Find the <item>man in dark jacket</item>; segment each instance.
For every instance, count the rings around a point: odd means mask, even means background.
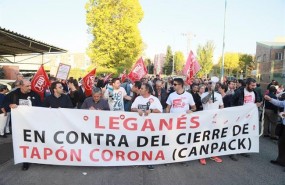
[[[239,87],[235,92],[232,98],[232,106],[241,106],[243,105],[255,103],[257,107],[259,107],[261,106],[261,102],[260,98],[255,90],[256,86],[256,80],[252,78],[248,78],[246,81],[245,87]],[[238,160],[237,155],[230,155],[230,158],[235,161],[237,161]],[[245,157],[249,157],[250,155],[246,153],[240,154]]]
[[[165,111],[165,109],[167,105],[166,102],[168,96],[166,91],[163,87],[162,88],[163,84],[161,80],[157,80],[154,87],[154,96],[158,98],[159,99],[161,104],[163,108],[164,113]]]
[[[203,110],[202,101],[201,103],[201,98],[198,93],[199,89],[199,85],[195,83],[194,82],[191,86],[191,90],[190,93],[192,94],[196,107],[196,111],[199,111]]]
[[[51,84],[51,88],[53,92],[53,94],[45,98],[44,103],[43,102],[44,107],[59,108],[73,108],[73,105],[69,97],[69,96],[64,94],[63,87],[61,83],[62,82],[54,82]]]
[[[6,96],[4,100],[4,104],[6,111],[10,111],[10,109],[18,108],[17,107],[18,105],[35,106],[41,106],[41,102],[40,97],[37,93],[32,91],[31,88],[31,82],[27,80],[23,79],[25,80],[20,80],[20,88],[17,89],[11,92]],[[28,170],[29,166],[29,163],[23,163],[22,170]]]
[[[274,105],[267,101],[265,101],[264,121],[264,131],[263,136],[265,137],[269,137],[269,132],[270,134],[270,138],[274,140],[277,140],[278,137],[274,134],[276,126],[278,120],[278,116],[277,111],[278,113],[278,107]],[[272,84],[269,88],[269,93],[268,95],[270,98],[277,99],[276,94],[277,90],[275,86],[273,85]]]
[[[260,107],[261,103],[260,98],[255,90],[256,86],[256,80],[252,78],[248,78],[246,81],[246,86],[245,88],[241,87],[240,88],[236,90],[235,94],[233,96],[232,101],[232,105],[235,106],[240,106],[245,104],[254,103],[259,107]]]

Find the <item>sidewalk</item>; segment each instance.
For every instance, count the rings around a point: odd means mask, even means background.
[[[12,139],[12,135],[6,135],[9,137],[5,138],[0,138],[0,166],[9,160],[13,159],[13,152]]]

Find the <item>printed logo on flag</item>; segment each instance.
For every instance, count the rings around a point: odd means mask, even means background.
[[[138,79],[142,78],[143,73],[144,75],[144,70],[142,65],[141,64],[137,64],[133,71],[133,74],[136,79]]]
[[[87,82],[85,88],[85,89],[90,90],[92,89],[94,82],[94,76],[90,76],[87,78]]]
[[[40,75],[36,77],[34,83],[35,81],[34,89],[35,87],[35,90],[39,92],[43,92],[45,87],[46,87],[47,84],[45,79],[44,75]]]

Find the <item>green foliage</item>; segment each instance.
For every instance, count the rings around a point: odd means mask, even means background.
[[[164,71],[166,75],[168,75],[172,74],[173,62],[173,56],[172,51],[170,46],[167,46],[166,56],[164,65],[163,69],[163,73]]]
[[[233,75],[233,71],[235,71],[239,69],[240,68],[240,64],[239,55],[238,53],[233,53],[227,52],[229,53],[225,53],[224,58],[224,76],[231,76]],[[222,66],[222,58],[221,56],[219,62],[220,66]]]
[[[69,77],[75,77],[73,78],[77,79],[81,77],[83,77],[87,74],[86,71],[79,68],[71,68],[69,75]]]
[[[240,70],[244,70],[242,71],[244,72],[246,77],[249,76],[250,76],[252,70],[256,68],[254,61],[253,56],[248,54],[239,54],[239,65]]]
[[[137,61],[142,52],[143,44],[138,27],[138,23],[143,19],[143,11],[138,0],[89,0],[86,4],[86,22],[89,27],[89,31],[94,37],[92,43],[90,43],[87,53],[98,70],[104,72],[117,70],[121,72],[125,69],[131,69],[133,63]]]
[[[214,48],[214,43],[211,41],[207,41],[205,45],[204,46],[200,45],[198,45],[197,52],[197,59],[201,67],[201,68],[197,75],[199,77],[203,77],[208,75],[212,69],[213,67],[213,55],[215,47]]]
[[[221,68],[220,64],[219,63],[214,65],[213,64],[212,72],[213,70],[212,76],[216,76],[219,77],[220,76]]]
[[[104,67],[100,66],[102,67],[97,68],[99,67],[96,68],[96,76],[98,76],[102,74],[107,75],[111,73],[114,74],[111,76],[115,77],[118,77],[119,76],[121,72],[115,68],[108,68]],[[85,75],[89,72],[95,68],[95,67],[91,65],[91,66],[88,67],[84,74]]]
[[[181,73],[183,69],[185,62],[184,56],[183,53],[184,52],[178,51],[176,53],[175,51],[174,58],[174,62],[175,72],[177,73]]]

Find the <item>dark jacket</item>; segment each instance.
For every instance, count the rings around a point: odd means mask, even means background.
[[[196,111],[200,111],[204,109],[203,108],[200,95],[198,94],[200,93],[193,93],[192,91],[190,92],[192,96],[196,106]]]
[[[24,99],[25,100],[30,99],[32,103],[32,106],[42,106],[42,103],[39,95],[35,92],[31,90],[31,92],[24,94],[21,92],[20,88],[19,88],[15,90],[6,95],[3,102],[4,107],[7,112],[10,112],[10,108],[9,105],[11,104],[15,104],[19,105],[19,101],[20,99]]]
[[[278,107],[274,105],[268,101],[265,101],[265,109],[273,110],[275,114],[276,113],[278,112]],[[274,99],[277,99],[276,95],[273,93],[271,92],[267,95],[270,97]]]
[[[227,94],[229,95],[225,95],[223,98],[224,108],[231,107],[232,107],[232,99],[233,95],[231,94]]]
[[[59,108],[73,108],[73,105],[68,95],[63,94],[58,98],[53,95],[51,95],[45,98],[44,103],[43,102],[44,107]]]
[[[77,107],[79,100],[79,94],[78,90],[74,90],[76,91],[70,91],[69,94],[68,94],[73,105],[73,107]]]
[[[166,103],[168,95],[165,89],[163,88],[161,88],[161,100],[160,101],[163,108],[164,110],[166,108],[167,104]],[[154,88],[154,96],[158,98],[158,93],[156,88]]]
[[[244,87],[240,87],[242,88],[237,89],[232,97],[232,106],[239,106],[244,105]],[[255,95],[255,103],[260,102],[261,102],[257,92],[254,89],[253,91]]]
[[[80,86],[78,92],[78,97],[79,95],[78,99],[77,108],[80,109],[83,103],[87,97],[86,96],[84,92],[83,91],[82,86]]]

